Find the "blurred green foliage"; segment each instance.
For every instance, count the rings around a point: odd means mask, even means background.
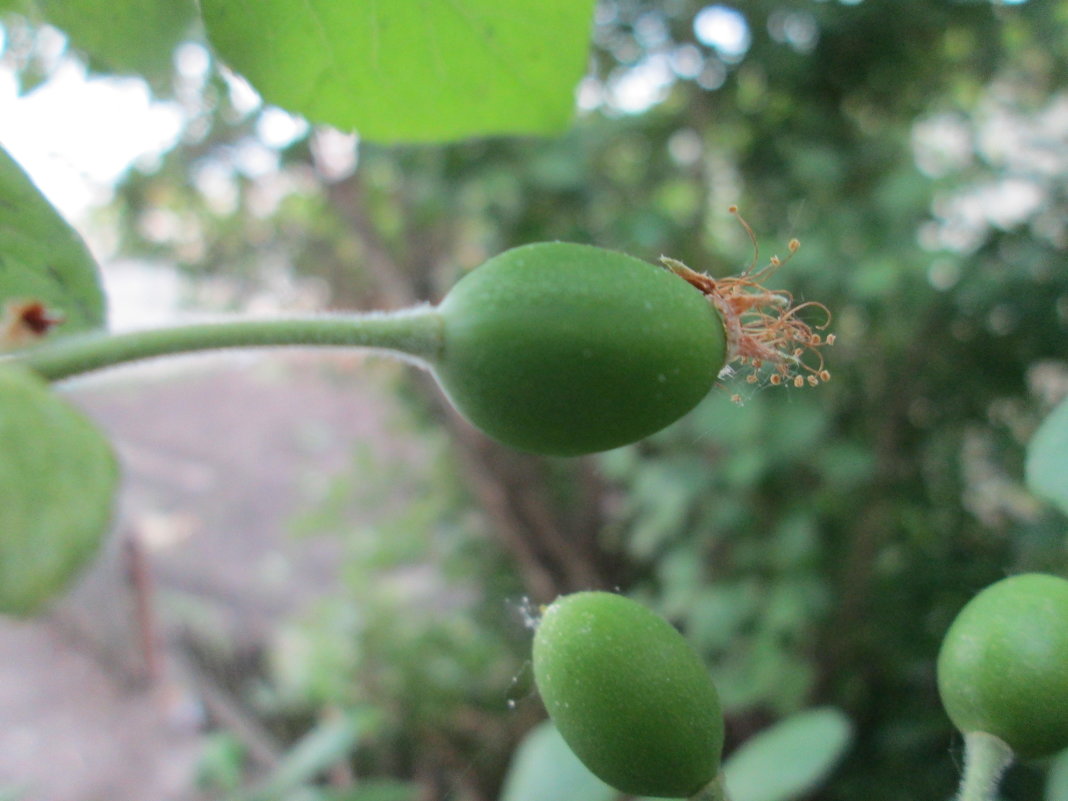
[[[368,531],[349,532],[352,505],[374,504],[374,489],[347,475],[298,526],[350,542],[346,591],[279,636],[278,658],[305,656],[273,674],[277,696],[307,709],[371,704],[385,722],[357,748],[355,763],[363,773],[415,779],[434,797],[495,798],[512,746],[539,715],[536,702],[522,696],[524,635],[513,614],[524,591],[540,602],[584,582],[625,588],[676,621],[708,660],[728,707],[728,749],[782,717],[819,703],[844,709],[857,736],[846,761],[813,798],[946,799],[957,782],[959,741],[936,700],[933,658],[955,612],[981,587],[1014,570],[1068,571],[1065,517],[1029,493],[1023,482],[1026,443],[1068,389],[1068,4],[1062,0],[760,0],[708,7],[692,0],[605,0],[598,7],[591,75],[579,89],[580,117],[566,135],[548,140],[483,139],[443,147],[391,148],[300,125],[284,142],[268,135],[279,110],[248,104],[215,65],[173,77],[187,120],[183,142],[150,171],[131,171],[115,199],[126,251],[180,264],[192,276],[225,278],[232,302],[289,274],[328,288],[332,306],[391,306],[440,297],[464,270],[508,247],[539,240],[589,242],[654,260],[663,252],[718,277],[740,271],[753,259],[753,245],[726,208],[736,203],[758,236],[762,262],[796,235],[803,245],[773,282],[832,309],[837,343],[825,352],[833,381],[814,390],[727,384],[680,423],[643,443],[580,462],[528,460],[491,450],[460,428],[434,446],[440,463],[407,506]],[[1002,793],[1008,800],[1040,797],[1044,768],[1026,765],[1012,771]],[[443,414],[414,381],[400,390],[427,431],[440,431]],[[355,475],[407,479],[357,461]]]
[[[435,758],[409,750],[429,741],[452,764],[506,758],[512,739],[510,697],[525,692],[517,677],[529,645],[520,617],[521,589],[498,548],[487,547],[485,533],[445,460],[445,437],[427,431],[426,475],[411,475],[409,459],[392,464],[357,447],[350,469],[331,477],[328,485],[317,493],[317,502],[292,522],[296,536],[339,536],[346,544],[343,593],[328,598],[278,632],[272,652],[273,703],[278,709],[341,706],[375,712],[363,758],[366,764],[432,764]],[[398,491],[409,500],[399,509],[383,509],[379,498]],[[353,517],[367,519],[366,510],[375,510],[368,523],[354,528]]]

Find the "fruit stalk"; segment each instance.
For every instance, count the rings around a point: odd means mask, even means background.
[[[965,765],[957,801],[996,801],[1001,777],[1014,760],[1013,752],[1005,742],[992,735],[979,731],[965,734]]]
[[[516,449],[557,456],[577,456],[631,444],[670,425],[697,406],[719,378],[735,371],[726,364],[734,358],[748,371],[747,382],[757,383],[764,368],[770,368],[769,385],[814,386],[830,378],[818,350],[834,338],[816,334],[796,313],[812,303],[794,305],[786,292],[767,292],[756,281],[778,265],[734,279],[712,279],[671,261],[669,271],[622,254],[590,246],[565,243],[532,243],[499,254],[464,276],[438,304],[396,312],[205,324],[116,335],[83,335],[27,347],[1,361],[22,363],[49,380],[155,356],[218,348],[295,345],[377,347],[427,366],[459,414],[491,437]]]
[[[313,316],[262,320],[236,320],[196,324],[117,334],[98,333],[72,336],[34,346],[7,358],[22,363],[49,381],[56,381],[95,370],[154,357],[204,350],[250,347],[295,346],[336,346],[377,348],[419,361],[431,361],[442,348],[441,318],[432,306],[421,306],[396,312]]]

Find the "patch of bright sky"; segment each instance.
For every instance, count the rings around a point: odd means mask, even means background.
[[[991,227],[1007,230],[1023,225],[1054,243],[1068,242],[1068,227],[1052,202],[1068,170],[1068,93],[1056,95],[1041,109],[1021,109],[1018,99],[1023,93],[1011,82],[994,83],[971,115],[940,113],[921,119],[913,126],[912,141],[917,167],[933,180],[955,175],[958,182],[970,171],[972,175],[964,187],[937,196],[933,209],[937,220],[920,230],[920,244],[931,250],[945,249],[967,253],[983,244]]]
[[[177,144],[189,121],[189,115],[179,102],[155,100],[141,79],[90,76],[79,59],[61,57],[48,82],[21,96],[13,69],[0,63],[0,142],[23,167],[46,196],[69,219],[76,222],[110,199],[113,185],[134,165],[149,166]],[[236,148],[234,167],[252,178],[277,170],[277,151],[307,132],[308,123],[277,108],[267,108],[256,122],[256,138]],[[202,84],[210,67],[210,58],[202,45],[189,44],[179,48],[175,61],[180,77],[192,84]],[[258,95],[242,78],[228,73],[227,80],[231,104],[239,114],[250,114],[263,104]],[[62,35],[44,30],[43,37],[55,36],[62,51]]]
[[[229,70],[224,68],[222,74],[227,84],[230,95],[229,100],[234,109],[241,114],[248,114],[260,107],[262,101],[259,95],[255,90],[245,79]]]
[[[178,104],[153,101],[145,84],[137,79],[91,78],[80,63],[65,58],[47,83],[20,97],[12,70],[0,67],[0,145],[27,171],[44,194],[68,219],[81,220],[89,209],[107,201],[116,180],[136,162],[156,159],[177,142],[183,127],[183,114]]]
[[[634,66],[617,72],[608,80],[608,96],[613,107],[626,113],[642,113],[665,98],[676,78],[668,55],[661,53],[654,53]]]
[[[183,292],[181,278],[165,267],[112,260],[110,234],[92,227],[91,213],[111,200],[114,186],[132,166],[149,168],[188,134],[201,90],[212,64],[205,47],[191,42],[177,49],[175,65],[179,81],[176,101],[155,100],[141,79],[91,76],[79,59],[64,55],[65,43],[62,34],[47,28],[39,32],[36,47],[54,52],[49,80],[31,91],[21,95],[13,68],[0,60],[0,142],[62,215],[82,231],[105,264],[104,279],[108,290],[111,328],[118,330],[143,327],[174,317]],[[237,202],[234,171],[256,178],[278,170],[278,151],[307,132],[308,123],[279,109],[266,108],[256,122],[256,135],[230,149],[231,163],[205,162],[194,174],[194,181],[220,212]],[[232,106],[239,115],[251,114],[263,106],[259,95],[241,78],[229,73],[226,77]]]
[[[749,27],[743,14],[735,9],[725,5],[710,5],[702,9],[695,18],[693,25],[695,35],[700,42],[715,49],[725,61],[738,61],[747,52],[751,44],[751,35]]]
[[[311,147],[317,170],[327,181],[338,181],[350,175],[355,171],[358,161],[358,138],[356,134],[342,132],[332,128],[324,127],[316,130],[311,138]]]
[[[258,139],[269,147],[277,149],[286,147],[298,138],[307,133],[309,126],[306,120],[275,107],[267,107],[257,120],[256,129]]]
[[[607,99],[613,107],[626,113],[637,114],[647,110],[664,99],[677,78],[697,78],[703,87],[709,89],[718,88],[725,76],[720,62],[708,63],[694,45],[683,45],[669,52],[653,52],[635,65],[617,71],[608,80]],[[738,62],[751,46],[751,33],[743,13],[724,5],[710,5],[702,9],[695,18],[693,25],[696,37],[703,44],[714,49],[722,61]],[[662,19],[655,15],[644,15],[635,27],[646,48],[652,43],[667,41],[667,34]],[[583,87],[579,95],[581,108],[593,108],[602,98],[593,96],[588,87]]]
[[[62,55],[65,45],[62,34],[46,28],[38,33],[37,49],[55,50],[54,68],[47,82],[22,95],[12,67],[0,61],[0,144],[15,159],[59,212],[86,236],[99,258],[100,250],[110,250],[108,232],[94,231],[89,225],[89,213],[110,200],[116,181],[135,164],[149,165],[177,143],[187,121],[179,103],[154,101],[145,83],[139,79],[90,77],[80,61]],[[109,299],[109,323],[114,330],[135,328],[175,317],[179,296],[178,279],[172,270],[120,261],[108,264],[103,276]]]

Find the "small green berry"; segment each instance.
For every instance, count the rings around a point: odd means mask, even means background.
[[[519,449],[554,455],[575,455],[609,449],[636,441],[669,425],[695,406],[711,388],[725,362],[724,325],[714,308],[701,293],[667,270],[613,251],[568,243],[543,243],[514,248],[491,259],[460,280],[439,305],[444,327],[444,350],[432,369],[450,400],[468,420],[496,439]]]
[[[1024,758],[1045,756],[1068,747],[1068,580],[1045,574],[1024,574],[1003,579],[980,592],[962,610],[945,635],[938,661],[938,686],[947,714],[961,733],[984,732],[1003,740],[1016,754]]]
[[[533,648],[533,667],[536,684],[550,716],[566,742],[594,774],[623,793],[663,797],[690,797],[717,777],[724,735],[722,714],[717,691],[704,664],[686,641],[666,620],[631,599],[605,592],[581,592],[559,598],[545,610],[536,631]]]
[[[117,482],[117,466],[107,440],[90,421],[51,390],[45,382],[22,367],[0,366],[0,567],[0,614],[28,615],[62,590],[96,550],[109,525]]]

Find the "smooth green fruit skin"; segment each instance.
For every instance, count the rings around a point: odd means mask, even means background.
[[[1068,747],[1068,580],[1045,574],[1023,574],[1001,580],[983,590],[964,607],[947,632],[938,659],[938,685],[944,707],[956,727],[962,732],[982,731],[1002,739],[1021,758],[1043,757]]]
[[[109,525],[118,481],[116,462],[107,440],[88,419],[54,393],[42,379],[17,366],[0,366],[0,613],[20,616],[32,614],[65,588],[98,546]]]
[[[695,406],[709,391],[725,361],[723,323],[703,294],[667,270],[622,254],[589,246],[563,243],[541,243],[514,248],[490,260],[461,279],[440,304],[444,330],[443,354],[433,370],[449,399],[468,420],[496,439],[521,450],[563,456],[597,452],[634,442],[669,425]]]
[[[536,684],[554,724],[573,751],[596,776],[624,793],[641,796],[689,797],[708,784],[718,773],[724,734],[722,712],[717,692],[705,666],[687,642],[668,622],[635,601],[607,592],[581,592],[559,598],[545,610],[534,637],[533,666]]]

